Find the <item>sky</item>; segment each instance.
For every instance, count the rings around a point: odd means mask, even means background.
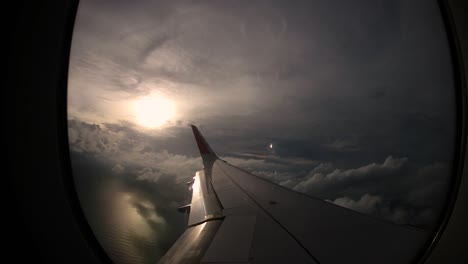
[[[455,103],[454,83],[448,45],[437,1],[360,1],[352,3],[337,1],[231,1],[80,1],[74,29],[69,67],[68,98],[69,137],[74,178],[83,209],[99,241],[117,263],[148,263],[158,259],[184,230],[187,218],[175,210],[190,201],[190,192],[185,184],[203,166],[189,124],[196,124],[221,158],[252,173],[292,189],[387,221],[429,229],[434,227],[443,204],[451,177],[455,132]]]

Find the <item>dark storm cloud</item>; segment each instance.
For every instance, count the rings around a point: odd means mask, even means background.
[[[296,140],[301,145],[310,147],[299,154],[306,155],[323,146],[337,146],[341,142],[353,142],[352,149],[361,149],[360,156],[370,162],[374,155],[384,158],[391,153],[403,156],[439,153],[437,159],[448,159],[441,154],[448,141],[439,140],[450,136],[453,119],[449,119],[453,95],[440,86],[451,87],[447,46],[443,37],[442,24],[435,19],[436,5],[424,5],[424,10],[417,4],[377,1],[360,5],[331,2],[326,5],[305,1],[293,5],[282,2],[254,2],[218,3],[199,1],[195,2],[170,2],[142,3],[140,8],[122,3],[118,5],[82,3],[83,15],[77,26],[76,59],[94,63],[86,67],[90,72],[79,76],[86,78],[96,75],[112,89],[124,89],[130,96],[147,93],[156,85],[182,102],[187,109],[185,122],[193,121],[211,128],[209,133],[230,134],[228,130],[245,131],[233,135],[246,141],[258,136],[280,140]],[[330,149],[318,152],[326,159],[334,159]],[[391,147],[395,145],[408,146],[398,154]],[[432,148],[427,151],[408,153],[421,148]],[[120,19],[122,11],[127,19]],[[425,30],[429,23],[432,31]]]

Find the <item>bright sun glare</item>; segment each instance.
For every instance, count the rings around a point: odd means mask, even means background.
[[[169,120],[174,116],[175,112],[175,108],[173,102],[157,94],[151,94],[133,103],[133,111],[135,115],[136,121],[138,124],[147,128],[156,128],[162,126],[165,122]]]

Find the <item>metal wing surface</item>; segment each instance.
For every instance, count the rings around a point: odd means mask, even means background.
[[[251,174],[218,158],[196,127],[192,127],[205,167],[195,175],[192,185],[193,189],[188,228],[161,260],[160,263],[316,263],[327,264],[350,263],[412,263],[428,237],[428,232],[417,228],[385,222],[327,202],[288,189]]]

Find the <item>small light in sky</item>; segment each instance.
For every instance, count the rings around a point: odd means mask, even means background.
[[[272,149],[273,148],[273,144],[271,143],[270,142],[269,148]]]
[[[152,94],[139,100],[133,102],[133,111],[135,115],[135,120],[138,124],[147,128],[156,128],[161,126],[167,121],[171,119],[175,114],[175,107],[173,101],[170,100],[158,94]]]

